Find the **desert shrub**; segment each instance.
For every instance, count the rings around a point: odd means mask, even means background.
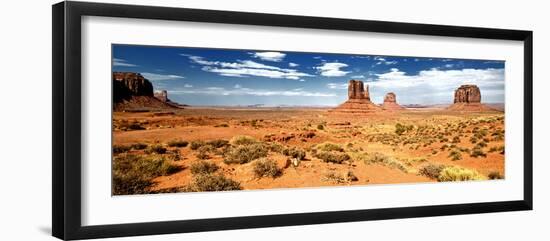
[[[346,181],[344,177],[343,178],[340,174],[331,171],[331,172],[326,173],[321,179],[322,181],[335,183],[336,184],[345,183]]]
[[[162,154],[166,153],[167,149],[161,145],[157,145],[152,145],[150,146],[146,149],[145,150],[146,153],[151,154],[155,153],[156,154]]]
[[[274,177],[272,178],[279,176],[281,173],[281,169],[278,167],[276,162],[270,159],[266,158],[262,158],[257,160],[253,163],[253,171],[256,177],[260,178],[261,177]]]
[[[278,153],[282,153],[285,149],[286,150],[284,146],[276,142],[271,142],[266,145],[266,146],[269,150],[270,151]]]
[[[452,143],[460,143],[460,137],[458,136],[454,136],[452,140]]]
[[[395,126],[395,132],[397,135],[401,135],[406,132],[409,131],[410,131],[415,127],[412,125],[406,125],[399,123],[398,122]]]
[[[429,165],[422,166],[419,170],[419,174],[427,177],[433,179],[438,179],[441,171],[446,167],[444,165],[434,164],[427,164]]]
[[[229,141],[221,139],[215,139],[217,140],[212,140],[207,142],[207,145],[209,145],[215,148],[219,148],[229,145]]]
[[[142,130],[146,129],[139,124],[140,123],[133,121],[135,122],[124,122],[120,123],[119,128],[123,130]]]
[[[462,155],[460,151],[458,150],[452,150],[449,154],[448,158],[449,156],[451,159],[451,160],[455,161],[460,160],[462,159]]]
[[[131,144],[130,147],[132,149],[137,150],[141,150],[145,149],[148,145],[143,143],[133,143],[135,144]]]
[[[244,135],[240,135],[238,136],[234,136],[229,142],[230,144],[235,145],[250,145],[258,143],[259,141],[252,137]]]
[[[471,152],[470,155],[472,157],[476,157],[474,158],[481,157],[485,157],[487,156],[486,153],[484,153],[482,149],[478,147],[474,147]]]
[[[197,151],[196,157],[199,159],[208,159],[210,158],[209,154],[212,150],[212,147],[208,145],[205,145],[198,148]]]
[[[206,145],[207,144],[203,141],[191,141],[190,144],[190,149],[192,150],[196,150],[202,146]]]
[[[296,159],[302,160],[305,158],[306,154],[306,153],[303,149],[295,147],[290,147],[292,148],[287,148],[282,151],[282,154],[293,158],[298,158]]]
[[[222,175],[210,174],[204,174],[202,175],[198,175],[194,177],[193,183],[186,187],[185,191],[195,192],[214,191],[220,191],[241,190],[242,188],[239,182],[233,180],[226,177]]]
[[[216,172],[219,168],[220,167],[215,164],[210,162],[204,161],[198,161],[194,163],[190,166],[191,173],[198,175],[203,174],[210,174]]]
[[[464,168],[451,166],[452,167],[446,167],[442,170],[441,171],[438,178],[438,181],[442,182],[451,181],[458,181],[479,180],[483,180],[483,178],[477,171]]]
[[[267,156],[268,152],[267,148],[260,144],[253,144],[251,145],[246,145],[234,147],[229,148],[224,154],[224,162],[228,164],[234,163],[241,164],[247,163],[255,159]]]
[[[487,146],[487,143],[483,141],[480,141],[480,142],[476,144],[474,148],[477,147],[482,148]]]
[[[350,156],[347,153],[335,151],[319,151],[321,152],[316,152],[314,155],[315,157],[320,159],[325,162],[340,164],[346,161],[350,160]]]
[[[166,144],[170,147],[186,147],[189,143],[187,141],[179,140],[174,140],[170,141]]]
[[[473,144],[475,144],[478,140],[479,139],[474,136],[473,136],[471,137],[470,137],[469,141]]]
[[[366,155],[368,156],[363,161],[367,164],[379,164],[392,168],[398,169],[406,173],[408,170],[404,164],[400,161],[377,152],[374,153]]]
[[[162,157],[141,157],[133,155],[121,155],[123,156],[118,156],[113,159],[112,167],[113,175],[113,194],[117,195],[140,194],[149,192],[149,189],[152,184],[152,179],[156,177],[170,174],[179,170],[179,167],[172,165]]]
[[[113,145],[112,149],[114,154],[118,154],[123,153],[130,151],[131,147],[130,146],[122,145]]]
[[[359,180],[357,176],[350,170],[349,169],[346,175],[346,181],[350,182],[354,182]]]
[[[340,145],[333,143],[329,142],[325,142],[320,144],[319,144],[315,146],[315,149],[319,151],[323,151],[327,152],[332,151],[343,152],[344,150]]]
[[[488,178],[491,180],[500,179],[504,179],[504,177],[500,172],[496,171],[492,171],[488,174]]]
[[[226,123],[222,123],[222,124],[215,125],[214,127],[228,127],[230,126]]]
[[[317,127],[318,130],[324,130],[324,125],[320,124],[318,124]]]

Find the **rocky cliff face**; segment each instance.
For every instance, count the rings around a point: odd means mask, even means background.
[[[138,73],[126,72],[113,72],[112,78],[113,84],[113,109],[116,111],[151,109],[159,109],[174,108],[174,107],[155,98],[153,91],[153,86],[151,82]]]
[[[463,85],[456,89],[455,92],[454,99],[454,103],[480,103],[481,101],[481,96],[480,89],[475,85]]]
[[[158,91],[154,93],[154,97],[162,101],[163,102],[169,102],[170,100],[168,98],[168,94],[166,90],[161,90],[163,91]]]
[[[403,107],[398,104],[397,103],[396,97],[395,93],[391,92],[385,95],[383,105],[382,103],[382,108],[385,110],[395,111],[404,109]]]
[[[348,84],[348,100],[342,104],[331,111],[337,113],[371,113],[382,109],[378,106],[371,102],[370,97],[368,85],[367,84],[366,90],[363,82],[358,80],[350,80]]]
[[[462,85],[455,90],[454,97],[454,103],[446,109],[453,111],[464,111],[468,112],[485,111],[497,111],[497,110],[481,103],[481,92],[478,86],[474,85]]]

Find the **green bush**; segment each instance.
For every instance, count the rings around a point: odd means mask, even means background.
[[[244,135],[240,135],[238,136],[234,136],[229,142],[230,144],[235,145],[250,145],[259,143],[259,141],[252,137]]]
[[[282,174],[282,170],[278,167],[276,162],[270,159],[266,158],[262,158],[257,160],[253,163],[253,171],[256,177],[260,178],[263,177],[271,177],[273,178],[278,176]]]
[[[187,141],[179,140],[174,140],[170,141],[166,144],[170,147],[186,147],[189,143]]]
[[[227,152],[224,153],[224,162],[228,164],[236,163],[241,164],[247,163],[255,159],[267,156],[268,152],[267,148],[260,144],[253,144],[251,145],[245,145],[228,148]]]
[[[290,147],[292,148],[287,148],[282,151],[282,154],[293,158],[298,158],[296,159],[302,160],[305,158],[306,154],[306,152],[302,149],[295,147]]]
[[[166,148],[165,148],[161,145],[151,145],[153,146],[149,146],[145,151],[146,153],[151,154],[155,153],[156,154],[165,154],[167,150]]]
[[[318,158],[325,162],[340,164],[346,161],[350,160],[350,156],[347,153],[335,151],[319,151],[314,154],[314,157]]]
[[[215,164],[210,162],[204,161],[198,161],[194,163],[190,166],[191,173],[198,175],[201,174],[211,174],[217,171],[219,168],[220,167]]]
[[[242,188],[239,182],[233,180],[225,177],[223,175],[209,174],[199,175],[195,176],[192,184],[185,188],[185,191],[195,192],[216,191],[222,191],[241,190]]]
[[[438,179],[441,171],[446,167],[444,165],[434,164],[429,164],[424,166],[419,169],[419,174],[427,177],[433,179]]]
[[[464,168],[451,166],[452,167],[446,167],[442,170],[441,171],[438,177],[438,181],[442,182],[453,181],[460,181],[479,180],[483,180],[483,178],[477,171]]]

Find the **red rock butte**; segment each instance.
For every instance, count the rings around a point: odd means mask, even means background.
[[[454,103],[446,109],[448,110],[455,111],[497,111],[494,109],[481,103],[481,93],[479,87],[475,85],[462,85],[455,90],[454,99]]]
[[[405,108],[399,105],[397,102],[395,93],[391,92],[390,92],[385,95],[383,105],[382,103],[382,107],[384,110],[395,111],[404,110]]]
[[[363,81],[356,80],[350,80],[348,84],[348,100],[337,107],[331,110],[331,112],[340,113],[371,113],[383,110],[381,107],[371,102],[370,97],[368,84],[365,90]]]

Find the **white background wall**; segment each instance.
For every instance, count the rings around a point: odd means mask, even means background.
[[[547,92],[550,85],[546,74],[548,62],[544,53],[550,53],[550,26],[546,1],[493,1],[465,0],[449,2],[434,0],[364,1],[350,0],[328,1],[312,0],[308,1],[286,0],[268,1],[248,0],[234,0],[142,1],[112,0],[107,2],[176,6],[196,8],[351,18],[456,25],[534,30],[534,130],[534,211],[377,221],[216,232],[123,238],[117,240],[230,240],[339,240],[343,239],[366,240],[480,240],[549,240],[548,226],[550,215],[550,197],[548,185],[548,175],[550,163],[546,155],[546,137],[550,136],[549,129],[545,123],[549,122]],[[51,226],[51,7],[55,1],[6,1],[0,8],[0,87],[0,236],[0,240],[55,240],[50,236]]]

